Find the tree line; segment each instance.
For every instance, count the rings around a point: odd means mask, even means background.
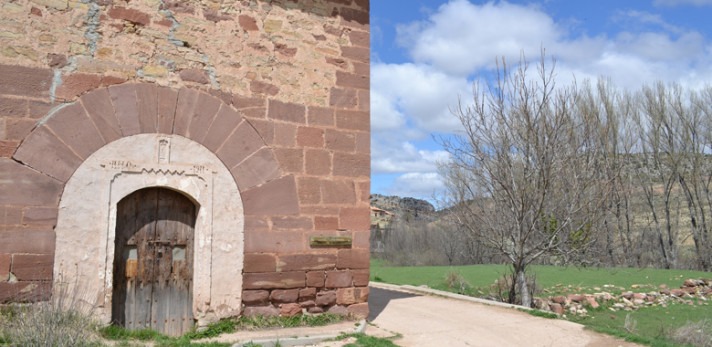
[[[511,299],[528,305],[531,300],[524,275],[530,264],[649,267],[712,270],[712,86],[695,89],[661,82],[630,91],[618,88],[606,79],[578,84],[556,85],[555,60],[543,55],[532,64],[523,57],[513,68],[500,59],[494,77],[474,82],[472,98],[451,109],[462,125],[462,131],[450,136],[439,137],[438,141],[450,155],[450,160],[439,165],[447,190],[443,197],[447,209],[437,221],[423,222],[423,227],[397,221],[385,251],[395,255],[407,245],[417,250],[410,256],[429,254],[430,263],[460,264],[465,263],[505,262],[512,265],[515,281]]]

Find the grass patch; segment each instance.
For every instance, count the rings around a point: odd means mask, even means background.
[[[696,325],[701,324],[712,316],[712,298],[705,299],[671,300],[667,305],[653,305],[641,308],[635,311],[609,311],[610,304],[604,303],[597,309],[587,308],[589,313],[584,317],[570,315],[567,319],[584,325],[590,329],[626,339],[632,342],[654,346],[675,346],[691,343],[698,346],[697,341],[704,341],[712,335],[712,324],[703,323],[702,328],[695,329]],[[536,296],[547,296],[564,295],[568,293],[592,293],[605,291],[615,295],[628,291],[648,293],[658,291],[661,284],[671,288],[679,288],[687,278],[711,278],[711,273],[699,271],[622,268],[585,268],[542,266],[532,266],[528,272],[535,274],[537,285],[542,289]],[[438,266],[418,267],[389,267],[384,262],[377,260],[371,264],[371,279],[393,284],[426,285],[435,289],[453,292],[462,292],[462,286],[452,284],[465,283],[470,285],[464,294],[480,297],[488,297],[495,281],[499,279],[508,272],[508,267],[503,265]],[[681,336],[685,335],[685,330],[697,332],[696,341],[684,341]],[[527,311],[532,314],[554,317],[545,312],[535,311]]]
[[[534,309],[532,310],[518,309],[519,311],[527,313],[533,316],[535,316],[550,319],[556,319],[560,317],[555,313],[538,310]]]
[[[348,347],[399,347],[390,340],[401,336],[398,335],[393,337],[387,338],[382,338],[371,336],[366,335],[362,333],[350,333],[348,334],[342,334],[337,337],[336,340],[343,340],[352,337],[356,339],[356,341],[343,346]]]
[[[230,346],[231,344],[211,342],[207,343],[197,343],[191,341],[214,337],[226,333],[230,333],[243,330],[255,330],[276,327],[285,328],[307,326],[322,326],[343,321],[346,317],[339,315],[326,313],[319,315],[302,315],[291,317],[256,316],[226,319],[208,325],[205,329],[190,331],[180,337],[169,337],[149,329],[135,330],[129,330],[116,326],[109,326],[101,329],[102,336],[111,340],[127,343],[134,341],[146,342],[150,341],[159,346]]]

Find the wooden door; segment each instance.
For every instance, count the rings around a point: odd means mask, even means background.
[[[197,208],[194,203],[180,193],[168,189],[158,188],[146,188],[135,192],[121,200],[117,206],[117,213],[113,278],[112,321],[131,330],[149,328],[168,335],[175,336],[181,335],[193,326],[192,304],[193,252],[193,239]]]

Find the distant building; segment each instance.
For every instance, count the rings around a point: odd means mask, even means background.
[[[390,228],[390,224],[395,214],[385,210],[372,206],[370,207],[371,233],[371,250],[374,252],[383,252],[383,243],[384,233]]]

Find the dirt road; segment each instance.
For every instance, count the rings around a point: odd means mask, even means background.
[[[374,326],[368,326],[366,330],[367,335],[384,336],[391,336],[397,333],[403,336],[393,341],[400,346],[580,346],[606,347],[611,346],[639,346],[610,336],[584,330],[582,325],[559,319],[549,319],[537,317],[517,310],[429,295],[414,295],[371,287],[370,302],[371,315],[370,320]]]

